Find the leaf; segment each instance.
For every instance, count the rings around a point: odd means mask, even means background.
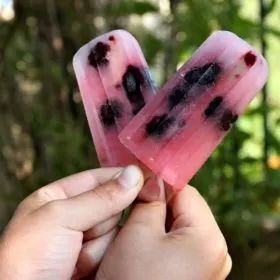
[[[260,159],[248,156],[246,157],[245,157],[242,159],[241,160],[242,163],[252,164],[259,163],[261,160]]]
[[[280,30],[277,29],[270,26],[266,27],[264,29],[265,32],[273,35],[279,38],[280,38]]]
[[[265,111],[267,114],[271,112],[276,108],[273,108],[273,107],[269,105],[266,106],[262,104],[254,108],[250,109],[248,109],[245,115],[249,117],[251,117],[257,115],[263,115]]]
[[[244,141],[245,141],[251,138],[251,134],[243,130],[237,128],[236,131],[236,135],[240,146]]]
[[[199,191],[207,197],[209,198],[211,189],[209,187],[209,182],[213,182],[214,181],[213,168],[214,170],[213,162],[211,158],[210,157],[204,165],[200,168],[191,181],[191,183],[190,184],[199,188]]]
[[[142,36],[140,33],[139,36],[139,41],[141,44],[144,53],[148,63],[150,65],[154,64],[157,54],[159,53],[163,46],[162,41],[159,39],[153,34],[147,30],[141,30]]]
[[[269,171],[269,175],[271,183],[271,187],[272,187],[277,190],[279,191],[280,189],[280,183],[279,185],[280,177],[280,171],[279,169],[277,170],[270,169]]]
[[[270,144],[272,147],[273,148],[280,154],[280,140],[278,139],[269,131],[268,134],[268,140]]]
[[[236,17],[235,17],[233,22],[232,23],[232,31],[236,33],[243,38],[251,38],[258,37],[260,33],[260,25],[252,20],[238,16]]]
[[[267,13],[265,15],[267,16],[273,11],[276,6],[277,1],[276,0],[272,0],[270,4],[267,5],[265,13]]]

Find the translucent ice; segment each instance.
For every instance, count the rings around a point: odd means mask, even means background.
[[[190,60],[186,62],[158,93],[124,129],[120,135],[121,142],[149,168],[156,174],[161,177],[176,190],[180,190],[194,175],[207,159],[267,80],[268,71],[265,59],[259,54],[247,43],[232,33],[225,31],[219,31],[210,36],[202,46],[198,49]]]

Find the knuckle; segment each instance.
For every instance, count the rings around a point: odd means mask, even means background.
[[[201,249],[200,253],[205,256],[204,261],[205,259],[205,264],[208,270],[213,271],[211,270],[217,271],[221,270],[224,266],[228,253],[228,248],[224,237],[221,232],[217,232],[217,230],[215,230],[211,233],[206,233],[206,232],[199,237],[197,238],[196,243]],[[201,244],[205,244],[202,247]]]
[[[94,195],[98,197],[98,199],[99,199],[108,206],[108,209],[112,209],[113,207],[114,202],[116,199],[116,191],[117,187],[114,183],[114,186],[109,185],[107,186],[97,188],[93,190]]]
[[[213,252],[215,256],[219,259],[225,260],[226,257],[228,253],[228,248],[225,239],[222,234],[221,232],[220,235],[219,233],[215,239],[215,247]]]
[[[88,231],[85,235],[85,237],[89,239],[92,238],[96,238],[102,235],[103,233],[103,227],[102,225],[98,225],[94,227]]]
[[[149,224],[148,220],[144,220],[141,218],[137,217],[133,217],[133,226],[136,230],[136,228],[139,230],[147,229],[151,230],[150,224]]]
[[[48,215],[54,218],[56,218],[60,216],[62,212],[62,205],[61,201],[57,200],[56,201],[52,201],[46,204],[43,208],[44,212]]]
[[[51,201],[51,198],[47,191],[45,187],[42,187],[34,192],[26,198],[18,205],[17,210],[25,209],[27,207],[32,203],[32,204],[40,202],[46,202]]]
[[[152,201],[154,202],[150,202],[151,209],[152,208],[158,208],[164,205],[165,205],[165,203],[161,201]]]
[[[226,242],[224,238],[221,233],[221,235],[217,240],[216,238],[215,247],[209,252],[212,256],[212,260],[214,261],[216,267],[219,268],[223,267],[223,266],[228,255],[228,248]]]
[[[30,199],[26,198],[24,200],[19,203],[16,209],[15,214],[17,214],[23,212],[28,205],[29,204],[29,200]]]
[[[35,200],[44,202],[48,202],[53,200],[53,196],[52,195],[47,187],[43,187],[39,189],[33,193],[30,197],[31,197]]]
[[[144,210],[148,208],[147,207],[152,210],[155,208],[156,209],[157,209],[164,206],[165,208],[166,206],[165,202],[161,201],[152,201],[147,203],[139,202],[136,204],[138,209],[140,210],[138,211],[146,211]]]
[[[232,260],[230,255],[228,254],[227,253],[227,258],[225,266],[225,277],[227,277],[230,273],[232,269]]]
[[[131,212],[130,216],[133,223],[134,227],[137,227],[140,231],[140,229],[143,230],[147,229],[149,232],[153,231],[153,227],[155,220],[155,214],[152,212],[156,212],[151,208],[158,208],[159,205],[162,205],[163,202],[155,201],[154,202],[150,202],[148,205],[144,203],[138,203],[134,206],[134,210]],[[146,213],[147,210],[151,210],[150,212],[154,214],[150,215],[145,216],[142,214],[139,215],[139,213]]]
[[[220,247],[220,248],[217,252],[217,258],[221,260],[222,261],[226,259],[228,252],[228,250],[226,242],[224,241],[225,242],[221,242]]]
[[[186,236],[187,233],[185,229],[182,229],[180,233],[167,235],[167,240],[170,240],[181,247],[182,246],[184,246],[181,244],[185,244]],[[187,249],[187,246],[186,247]]]
[[[228,275],[231,269],[231,267],[226,264],[228,253],[227,247],[226,243],[223,238],[219,238],[211,236],[213,237],[211,238],[208,237],[207,242],[203,237],[203,240],[198,241],[198,247],[199,245],[201,250],[200,252],[203,257],[203,261],[202,261],[201,265],[209,274],[210,275],[220,275],[222,274],[223,276]],[[201,244],[207,244],[207,246],[201,246]]]

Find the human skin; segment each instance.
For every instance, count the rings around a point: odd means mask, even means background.
[[[174,195],[169,204],[173,215],[173,222],[170,229],[167,233],[165,229],[166,211],[166,205],[164,201],[156,201],[148,203],[138,203],[134,208],[125,226],[120,232],[107,251],[96,276],[95,280],[131,280],[129,279],[140,280],[148,279],[155,280],[224,280],[229,274],[232,264],[227,248],[225,240],[207,204],[197,190],[190,186],[188,186],[179,193]]]
[[[14,280],[20,280],[79,279],[84,276],[89,276],[93,279],[155,279],[214,280],[225,279],[231,268],[231,262],[224,239],[207,204],[195,189],[188,187],[178,194],[174,195],[169,205],[172,210],[174,219],[170,232],[165,232],[166,203],[164,190],[160,188],[151,192],[142,190],[144,179],[141,170],[135,166],[129,166],[125,168],[112,168],[89,170],[60,180],[42,188],[29,196],[20,204],[5,231],[0,242],[0,274],[3,279]],[[123,210],[132,203],[139,194],[142,189],[141,202],[136,203],[129,219],[120,232],[117,225]]]

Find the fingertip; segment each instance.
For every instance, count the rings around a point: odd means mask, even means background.
[[[169,193],[169,198],[170,204],[174,207],[184,206],[188,206],[190,204],[185,204],[184,201],[194,201],[205,202],[204,198],[202,196],[196,188],[190,185],[185,185],[187,186],[180,191],[181,192],[175,193]],[[172,198],[171,196],[172,194]]]
[[[143,173],[139,167],[135,165],[130,165],[126,167],[118,174],[116,179],[122,187],[129,190],[132,189],[138,188],[142,188],[144,181],[144,177]]]
[[[160,178],[154,175],[149,178],[148,179],[145,183],[137,198],[139,200],[145,202],[150,202],[159,200],[160,201],[165,201],[165,188],[164,181]]]

